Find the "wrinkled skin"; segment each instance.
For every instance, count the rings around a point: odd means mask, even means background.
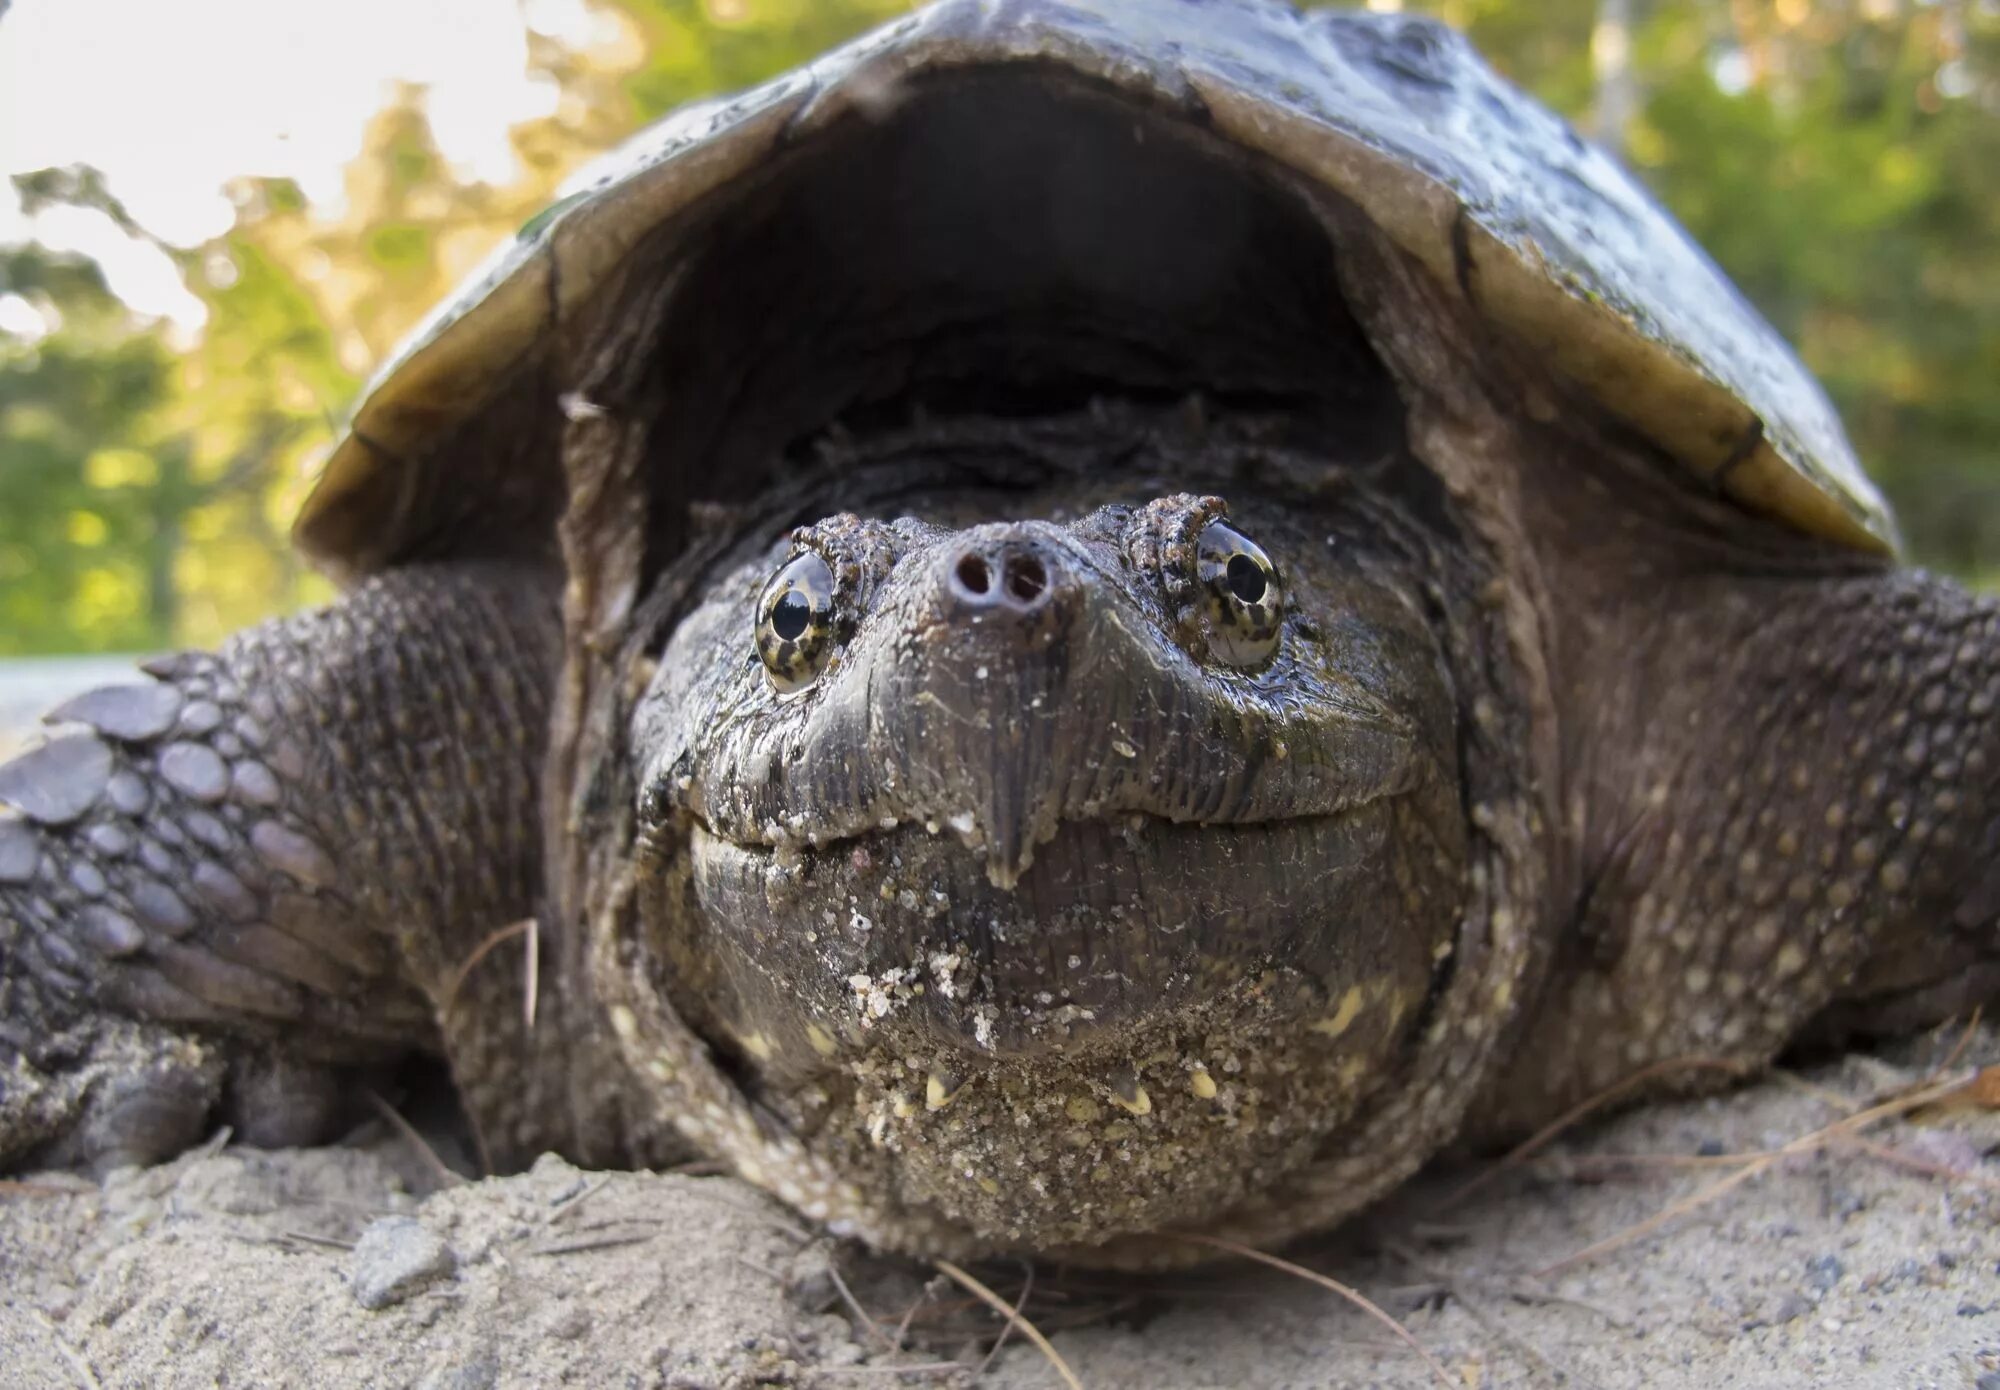
[[[1452,1144],[1515,1136],[1637,1070],[1694,1055],[1762,1067],[1792,1043],[1926,1027],[1995,995],[2000,974],[2000,607],[1945,582],[1786,528],[1677,465],[1550,359],[1497,330],[1480,297],[1506,293],[1465,226],[1445,275],[1344,199],[1182,117],[1044,67],[939,79],[910,101],[848,115],[648,244],[542,342],[547,391],[497,392],[437,468],[387,470],[425,542],[321,612],[273,622],[66,705],[52,740],[0,768],[0,1162],[106,1165],[167,1155],[224,1121],[256,1143],[302,1143],[338,1132],[368,1082],[414,1052],[441,1055],[495,1167],[553,1148],[602,1165],[713,1157],[839,1231],[919,1253],[1022,1251],[1127,1267],[1189,1259],[1184,1228],[1270,1244],[1346,1217]],[[539,1012],[527,1021],[519,940],[538,953]]]
[[[893,1201],[928,1203],[1019,1246],[1085,1242],[1226,1206],[1303,1158],[1360,1104],[1386,1057],[1407,1043],[1450,952],[1467,852],[1455,785],[1452,700],[1442,652],[1413,596],[1412,565],[1360,506],[1296,515],[1250,501],[1227,512],[1282,568],[1260,587],[1283,617],[1268,646],[1224,657],[1209,633],[1246,604],[1199,577],[1196,537],[1225,510],[1220,498],[1185,495],[1092,507],[1119,488],[1069,481],[1008,501],[1037,519],[970,525],[834,516],[718,583],[668,643],[634,735],[647,760],[647,816],[664,853],[657,940],[677,979],[715,983],[674,992],[675,1004],[732,1052],[763,1098]],[[816,681],[786,695],[747,651],[768,576],[799,556],[820,556],[836,579]],[[932,518],[992,515],[992,501],[928,504]]]

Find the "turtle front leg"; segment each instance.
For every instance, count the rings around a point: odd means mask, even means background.
[[[1578,888],[1510,1084],[1480,1128],[1516,1133],[1652,1063],[1705,1056],[1760,1067],[1798,1038],[1917,1031],[2000,995],[2000,605],[1922,573],[1881,571],[1834,578],[1696,576],[1633,593],[1567,653],[1567,830]]]
[[[216,652],[174,656],[147,666],[155,680],[90,691],[54,711],[52,738],[0,768],[0,1163],[149,1161],[188,1145],[219,1120],[256,1142],[285,1145],[321,1138],[341,1114],[341,1073],[442,1044],[457,1068],[473,1114],[489,1126],[526,1102],[527,1084],[466,1061],[493,1048],[471,1013],[519,1018],[519,1001],[483,1008],[484,996],[516,988],[517,949],[480,964],[452,1009],[440,1015],[439,998],[484,935],[536,912],[540,873],[539,775],[560,636],[555,580],[548,573],[495,566],[413,567],[366,583],[328,609],[239,633]]]

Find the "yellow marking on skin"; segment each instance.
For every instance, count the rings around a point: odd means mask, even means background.
[[[822,1057],[830,1058],[836,1055],[837,1047],[834,1039],[822,1028],[816,1024],[808,1024],[806,1028],[806,1037],[813,1049]]]
[[[1198,1067],[1191,1073],[1189,1087],[1193,1095],[1202,1100],[1213,1100],[1218,1092],[1217,1084],[1205,1067]]]
[[[891,1100],[891,1109],[896,1118],[903,1119],[908,1119],[916,1113],[916,1107],[911,1098],[900,1092],[894,1095]]]
[[[740,1039],[742,1045],[749,1054],[761,1062],[769,1061],[774,1053],[774,1048],[766,1036],[760,1032],[751,1034]]]
[[[933,1111],[940,1110],[951,1103],[960,1088],[960,1083],[948,1080],[942,1074],[932,1073],[927,1077],[925,1095],[926,1109]]]
[[[661,1083],[669,1083],[674,1079],[675,1071],[670,1062],[662,1055],[649,1060],[644,1066],[647,1073]]]
[[[990,1196],[998,1197],[1001,1190],[1000,1185],[992,1177],[981,1177],[977,1179],[977,1184],[983,1192]]]
[[[1510,1006],[1512,999],[1512,984],[1511,980],[1502,979],[1494,988],[1491,995],[1492,1001],[1496,1009],[1504,1009]]]
[[[1808,958],[1804,949],[1796,944],[1788,942],[1778,950],[1774,962],[1774,968],[1780,976],[1789,976],[1800,973],[1806,966]]]
[[[1359,985],[1348,988],[1333,1016],[1316,1021],[1311,1025],[1311,1029],[1332,1038],[1337,1038],[1345,1033],[1362,1010],[1364,1001],[1362,989]]]
[[[638,1031],[638,1023],[635,1015],[630,1008],[621,1004],[612,1006],[610,1016],[613,1029],[622,1041],[631,1042],[636,1038]]]
[[[1151,1113],[1152,1105],[1149,1094],[1143,1085],[1134,1085],[1129,1096],[1113,1092],[1113,1102],[1135,1116],[1142,1116]]]

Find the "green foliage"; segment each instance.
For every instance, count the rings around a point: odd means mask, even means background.
[[[0,247],[0,291],[34,305],[48,331],[0,338],[0,654],[212,642],[229,628],[326,593],[284,548],[284,528],[361,377],[492,246],[541,214],[561,176],[641,123],[688,99],[757,82],[905,9],[906,0],[597,0],[623,26],[624,42],[583,52],[535,39],[532,59],[566,94],[557,114],[513,132],[520,177],[503,188],[461,181],[437,152],[417,91],[398,92],[369,128],[341,215],[328,218],[285,181],[245,181],[233,231],[210,246],[167,250],[210,316],[191,347],[124,309],[91,264],[28,247]],[[1502,70],[1590,129],[1605,75],[1593,62],[1593,29],[1627,10],[1633,118],[1618,135],[1626,158],[1800,350],[1834,395],[1868,464],[1893,495],[1917,557],[1973,575],[2000,561],[2000,9],[1989,0],[1628,0],[1409,0],[1465,30]],[[88,207],[147,237],[92,171],[48,170],[17,182],[25,204]]]
[[[619,7],[638,29],[647,54],[644,65],[624,82],[638,120],[647,121],[695,97],[746,86],[802,63],[824,50],[910,8],[906,0],[626,0]]]
[[[161,530],[153,504],[164,474],[150,452],[130,442],[170,392],[173,361],[156,336],[133,330],[93,264],[24,247],[0,251],[0,294],[18,293],[59,324],[34,344],[0,336],[0,565],[0,653],[72,647],[77,633],[103,648],[145,646],[154,641],[162,615],[154,611],[147,572],[172,557],[160,555]]]
[[[1819,4],[1808,9],[1809,24],[1768,31],[1730,31],[1720,41],[1768,74],[1737,96],[1720,92],[1702,62],[1677,61],[1700,32],[1703,8],[1661,5],[1641,38],[1652,94],[1630,144],[1641,172],[1750,297],[1796,346],[1832,394],[1869,469],[1890,493],[1919,558],[1970,574],[2000,558],[2000,251],[2000,13],[1983,6]],[[1941,94],[1940,81],[1976,84],[1958,99]]]
[[[209,326],[191,350],[176,347],[159,324],[138,319],[108,292],[94,264],[29,246],[0,248],[0,294],[14,293],[34,307],[50,331],[37,339],[0,336],[0,654],[150,649],[181,641],[208,641],[234,627],[325,593],[301,569],[284,544],[285,484],[301,472],[311,447],[330,438],[329,411],[352,392],[356,380],[336,366],[319,307],[287,269],[246,239],[232,237],[223,245],[171,255],[210,311]],[[89,208],[144,236],[91,170],[57,170],[17,181],[29,208],[57,203]]]

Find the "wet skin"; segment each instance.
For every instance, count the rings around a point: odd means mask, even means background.
[[[1022,1245],[1088,1241],[1225,1205],[1298,1163],[1350,1113],[1419,1023],[1434,975],[1447,968],[1467,847],[1456,788],[1451,682],[1403,556],[1363,506],[1281,507],[1256,495],[1139,494],[1069,483],[1013,499],[1018,518],[964,524],[993,501],[927,504],[924,516],[838,514],[799,530],[717,582],[669,642],[636,724],[660,892],[650,920],[682,1014],[731,1053],[748,1086],[855,1181],[897,1205],[923,1203]]]

